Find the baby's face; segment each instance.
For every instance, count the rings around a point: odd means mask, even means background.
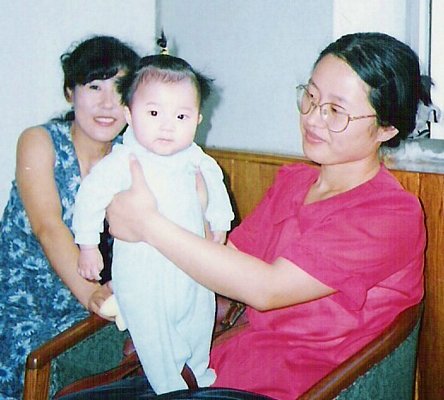
[[[164,82],[152,79],[140,84],[133,96],[130,109],[126,109],[127,121],[133,129],[137,141],[148,150],[160,155],[170,155],[185,149],[191,145],[194,139],[197,127],[202,118],[199,111],[199,104],[197,91],[190,79],[184,79],[178,82]]]

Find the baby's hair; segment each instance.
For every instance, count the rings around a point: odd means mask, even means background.
[[[133,96],[139,85],[152,79],[166,83],[173,83],[181,81],[189,78],[195,87],[198,94],[199,106],[209,97],[211,90],[212,80],[192,68],[190,64],[181,58],[168,55],[167,44],[167,40],[163,31],[159,39],[158,37],[157,43],[161,50],[160,54],[143,57],[139,62],[136,69],[120,80],[118,88],[121,94],[123,103],[130,107]]]
[[[161,49],[160,54],[163,55],[169,55],[169,53],[167,45],[167,40],[163,30],[162,29],[161,35],[157,40],[157,44]]]

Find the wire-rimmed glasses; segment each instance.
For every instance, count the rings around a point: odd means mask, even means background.
[[[308,85],[298,85],[296,89],[297,91],[297,104],[299,112],[304,115],[308,114],[319,106],[320,115],[329,130],[337,133],[345,131],[351,121],[378,116],[376,114],[357,116],[352,116],[346,112],[341,106],[333,103],[326,103],[320,104],[316,102],[313,96],[308,89]]]

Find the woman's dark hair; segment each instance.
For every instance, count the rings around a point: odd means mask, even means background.
[[[120,80],[118,88],[122,97],[122,100],[125,105],[130,106],[131,101],[135,92],[141,83],[145,82],[150,79],[153,79],[168,83],[171,82],[178,82],[184,79],[190,79],[197,91],[199,104],[205,101],[210,94],[212,80],[193,69],[190,64],[181,58],[171,56],[167,54],[167,42],[165,37],[162,32],[162,37],[158,39],[157,43],[162,49],[161,54],[143,57],[139,62],[136,69],[128,74]]]
[[[105,80],[113,77],[120,71],[133,71],[140,58],[136,52],[126,44],[115,38],[110,36],[94,36],[76,45],[73,50],[62,54],[60,58],[64,74],[64,84],[63,88],[66,99],[68,97],[68,89],[73,90],[76,85],[84,85],[96,79]],[[64,117],[69,120],[75,119],[73,113],[70,112]]]
[[[315,64],[315,67],[323,57],[330,54],[340,58],[348,64],[370,88],[369,97],[369,102],[376,111],[378,122],[381,126],[394,126],[399,132],[396,136],[383,144],[394,148],[415,128],[417,109],[420,100],[426,105],[431,104],[430,94],[431,78],[421,75],[418,57],[409,46],[386,34],[373,32],[348,34],[343,36],[325,48],[320,54]]]

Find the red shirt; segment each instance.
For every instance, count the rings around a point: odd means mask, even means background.
[[[217,374],[215,386],[241,389],[267,395],[281,400],[294,399],[380,333],[404,309],[420,301],[423,294],[423,256],[425,245],[425,231],[422,209],[417,198],[404,190],[398,182],[383,166],[373,179],[351,190],[328,199],[305,205],[303,203],[306,193],[319,175],[318,169],[300,164],[281,168],[274,184],[252,214],[230,234],[230,239],[239,250],[272,264],[279,256],[287,259],[337,292],[329,296],[302,304],[265,312],[247,309],[250,328],[212,350],[211,363]]]

